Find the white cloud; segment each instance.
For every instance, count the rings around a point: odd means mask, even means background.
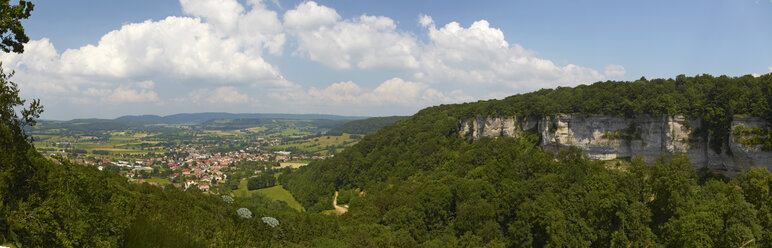
[[[333,9],[309,0],[284,13],[284,26],[287,32],[295,38],[298,46],[294,54],[301,55],[335,69],[369,69],[398,71],[404,73],[412,73],[415,80],[430,83],[449,83],[461,85],[476,85],[485,84],[493,86],[501,86],[510,90],[531,90],[562,85],[573,85],[623,77],[626,71],[622,65],[608,65],[603,73],[593,69],[572,64],[558,65],[549,60],[537,57],[534,52],[527,50],[518,44],[509,44],[501,30],[493,27],[485,20],[476,21],[468,27],[462,27],[458,22],[451,22],[442,27],[437,28],[431,16],[420,14],[417,21],[428,33],[428,42],[419,42],[415,36],[398,30],[394,21],[388,17],[363,15],[349,19],[344,19]]]
[[[146,89],[137,90],[122,85],[112,91],[110,95],[103,99],[109,102],[120,103],[140,103],[159,102],[160,100],[156,92]]]
[[[404,80],[400,78],[393,78],[388,80],[387,80],[381,84],[370,93],[365,95],[365,97],[376,103],[385,104],[409,104],[421,99],[422,93],[426,93],[425,89],[427,88],[425,85]],[[439,92],[432,89],[427,89],[432,91],[428,94],[435,95]]]
[[[290,34],[296,37],[298,45],[295,55],[306,55],[312,60],[320,62],[330,67],[338,69],[349,69],[355,67],[363,69],[416,69],[418,65],[414,54],[418,52],[418,46],[415,39],[409,34],[397,31],[395,22],[387,17],[362,15],[353,19],[342,20],[335,10],[325,6],[321,6],[314,2],[304,2],[292,10],[287,11],[284,16],[284,24]]]
[[[100,89],[91,87],[82,92],[83,95],[90,96],[105,96],[110,94],[111,92],[111,90],[107,89]]]
[[[135,86],[142,89],[150,89],[154,88],[154,82],[150,80],[147,80],[143,81],[134,83]]]
[[[113,31],[102,37],[97,46],[89,45],[76,49],[69,49],[61,54],[59,73],[75,75],[120,78],[170,77],[177,80],[198,79],[248,83],[261,82],[271,84],[282,81],[278,70],[255,54],[247,54],[238,40],[217,35],[209,25],[197,19],[185,17],[169,17],[157,22],[149,21],[124,25],[120,30]]]
[[[769,67],[768,68],[769,72],[772,72],[772,66],[771,66]],[[772,0],[771,0],[771,1],[772,1]]]
[[[623,66],[619,65],[610,64],[605,67],[605,69],[604,73],[606,77],[613,78],[621,78],[625,76],[626,72],[626,70]]]
[[[265,5],[259,0],[248,0],[247,4],[250,8],[248,10],[235,0],[180,0],[183,11],[187,14],[203,18],[217,30],[234,39],[243,44],[248,54],[257,55],[261,53],[261,46],[269,50],[272,54],[280,55],[286,39],[281,23],[276,12],[266,9]]]
[[[374,89],[370,90],[363,88],[351,81],[335,83],[323,89],[311,88],[304,94],[295,95],[290,99],[284,100],[300,101],[306,104],[337,106],[353,105],[364,106],[426,106],[444,103],[455,103],[472,100],[472,98],[460,91],[454,91],[447,95],[437,90],[430,88],[424,84],[404,80],[400,78],[393,78],[383,82],[379,86]]]
[[[250,101],[250,98],[245,94],[239,93],[238,89],[229,85],[224,87],[220,87],[213,90],[205,89],[200,89],[190,92],[189,96],[192,101],[198,103],[222,104],[222,103],[229,104],[246,103]]]
[[[320,27],[334,24],[340,20],[341,18],[334,9],[324,6],[319,5],[315,2],[310,1],[304,2],[298,5],[295,9],[287,11],[284,15],[284,25],[291,28],[298,29],[314,29]]]
[[[307,93],[309,97],[315,99],[320,100],[320,102],[326,102],[338,105],[346,103],[359,103],[361,94],[365,91],[356,84],[350,81],[335,83],[331,85],[324,89],[318,89],[314,87],[310,88]]]
[[[286,88],[294,85],[283,77],[277,68],[263,59],[263,51],[281,55],[285,40],[285,32],[276,12],[266,9],[262,2],[257,0],[248,0],[244,6],[233,0],[206,1],[202,0],[181,0],[183,12],[193,17],[168,17],[157,21],[149,20],[138,23],[129,23],[103,35],[97,43],[58,52],[48,38],[27,42],[24,54],[0,53],[0,61],[4,62],[3,67],[17,72],[14,78],[24,95],[42,99],[46,102],[64,101],[77,104],[143,102],[162,103],[161,98],[180,96],[167,89],[194,85],[198,86],[207,84],[232,85],[239,87],[258,86],[268,90]],[[162,87],[165,91],[152,91],[158,83],[174,85]],[[242,95],[234,95],[229,101],[243,101]],[[228,93],[221,90],[214,93]]]
[[[206,18],[208,22],[226,29],[227,30],[235,29],[237,24],[239,15],[244,11],[244,7],[235,0],[209,0],[205,1],[199,0],[179,0],[184,13],[205,18]]]
[[[429,27],[432,25],[434,25],[434,22],[432,17],[424,14],[420,14],[422,15],[419,15],[419,24],[423,27]]]
[[[496,28],[492,28],[486,20],[475,21],[469,28],[461,27],[458,23],[452,22],[439,29],[432,25],[428,25],[430,43],[425,46],[420,59],[421,63],[421,70],[415,73],[416,79],[429,82],[451,82],[463,84],[482,84],[501,85],[511,89],[529,90],[560,85],[575,85],[581,83],[587,83],[605,79],[604,75],[592,69],[571,64],[563,66],[555,65],[552,61],[536,57],[534,53],[527,50],[518,44],[510,44],[505,40],[503,32]]]

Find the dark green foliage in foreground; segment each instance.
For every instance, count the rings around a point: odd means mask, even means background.
[[[388,117],[374,117],[366,119],[360,120],[356,120],[348,122],[327,132],[326,135],[337,136],[344,134],[342,133],[357,134],[362,134],[364,135],[371,134],[382,128],[386,126],[391,125],[398,121],[405,119],[408,116],[390,116]]]
[[[25,34],[24,29],[21,23],[21,20],[29,18],[34,8],[34,4],[28,1],[21,0],[15,5],[11,5],[9,0],[2,0],[0,3],[0,50],[7,53],[13,52],[16,53],[22,53],[24,50],[23,44],[29,41],[29,37]]]

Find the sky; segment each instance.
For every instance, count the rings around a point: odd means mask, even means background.
[[[114,118],[125,115],[212,112],[251,113],[311,113],[365,116],[410,115],[428,106],[492,99],[547,88],[585,84],[608,80],[635,80],[639,78],[672,78],[679,74],[760,75],[772,72],[772,0],[532,1],[405,1],[337,0],[326,1],[268,0],[195,0],[73,1],[37,0],[31,17],[22,23],[30,39],[23,54],[0,53],[3,69],[16,71],[12,80],[18,84],[24,99],[40,99],[45,109],[41,119]]]

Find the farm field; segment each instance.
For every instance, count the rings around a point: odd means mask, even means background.
[[[114,120],[76,120],[65,122],[44,121],[29,130],[34,139],[34,143],[37,149],[45,154],[62,156],[79,155],[124,159],[137,155],[162,154],[168,153],[179,148],[181,144],[202,145],[209,147],[220,147],[213,149],[218,152],[237,151],[251,146],[264,148],[265,152],[270,153],[276,151],[290,150],[293,155],[302,154],[311,156],[322,155],[329,155],[353,144],[360,139],[360,135],[345,134],[334,136],[321,136],[324,132],[345,122],[338,120],[299,120],[277,119],[218,119],[196,124],[185,125],[132,123]]]
[[[33,133],[35,147],[39,150],[43,151],[47,154],[63,155],[70,151],[78,153],[85,153],[92,154],[96,156],[111,154],[118,155],[145,154],[149,152],[160,153],[169,152],[163,146],[159,146],[160,141],[156,141],[142,140],[146,137],[151,137],[157,134],[143,133],[112,132],[107,134],[105,139],[92,136],[68,136],[52,134],[48,134],[38,135]],[[96,153],[93,151],[101,151]]]
[[[163,186],[172,184],[168,179],[157,177],[151,177],[153,178],[143,179],[144,180],[149,183],[152,182],[156,183]]]

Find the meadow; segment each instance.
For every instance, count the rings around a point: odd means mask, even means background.
[[[240,180],[239,186],[237,190],[232,191],[233,197],[239,197],[246,198],[251,196],[254,194],[259,194],[268,198],[272,200],[285,202],[290,207],[299,211],[305,211],[301,204],[295,200],[291,193],[285,189],[284,189],[282,185],[278,185],[271,187],[261,189],[253,190],[247,190],[247,180]]]

